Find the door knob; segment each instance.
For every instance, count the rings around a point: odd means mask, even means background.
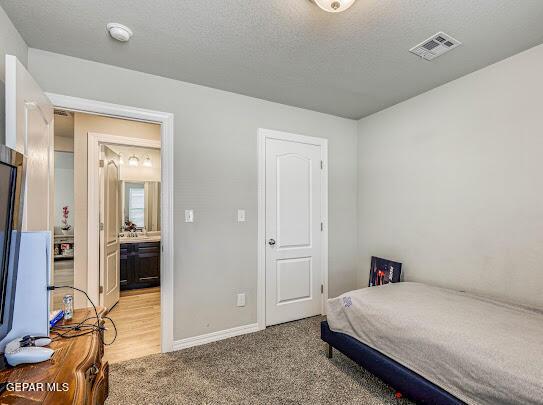
[[[270,239],[268,243],[269,243],[270,246],[272,246],[276,244],[276,241],[274,239]]]

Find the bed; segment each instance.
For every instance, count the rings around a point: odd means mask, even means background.
[[[437,404],[530,404],[543,403],[543,313],[537,310],[466,293],[417,283],[403,282],[353,291],[327,301],[327,320],[321,324],[321,338],[329,344],[329,355],[334,347],[377,376],[404,395],[420,403]]]

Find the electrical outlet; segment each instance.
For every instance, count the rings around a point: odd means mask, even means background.
[[[194,222],[194,212],[191,208],[190,210],[185,210],[185,221],[186,223],[190,223]]]
[[[245,293],[241,293],[237,295],[237,306],[240,307],[244,307],[245,305]]]
[[[238,222],[245,222],[246,220],[246,213],[244,209],[238,209]]]

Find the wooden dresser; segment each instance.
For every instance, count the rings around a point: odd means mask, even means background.
[[[0,396],[0,404],[83,404],[88,405],[103,404],[108,395],[108,375],[109,367],[107,362],[103,362],[104,346],[97,331],[86,335],[68,339],[62,338],[51,343],[50,347],[55,350],[53,357],[45,362],[34,364],[20,365],[0,372],[0,382],[19,383],[32,383],[24,390],[12,390],[17,388],[17,384],[8,384],[8,388]],[[74,311],[74,318],[70,323],[74,324],[94,315],[92,308]],[[103,315],[104,311],[100,310],[98,315]],[[53,332],[50,337],[54,338],[55,334]]]

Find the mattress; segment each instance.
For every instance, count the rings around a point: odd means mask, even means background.
[[[403,282],[353,291],[329,300],[327,304],[327,318],[331,330],[349,335],[410,369],[468,404],[543,404],[543,312],[521,306],[504,303],[493,299],[417,283]]]

